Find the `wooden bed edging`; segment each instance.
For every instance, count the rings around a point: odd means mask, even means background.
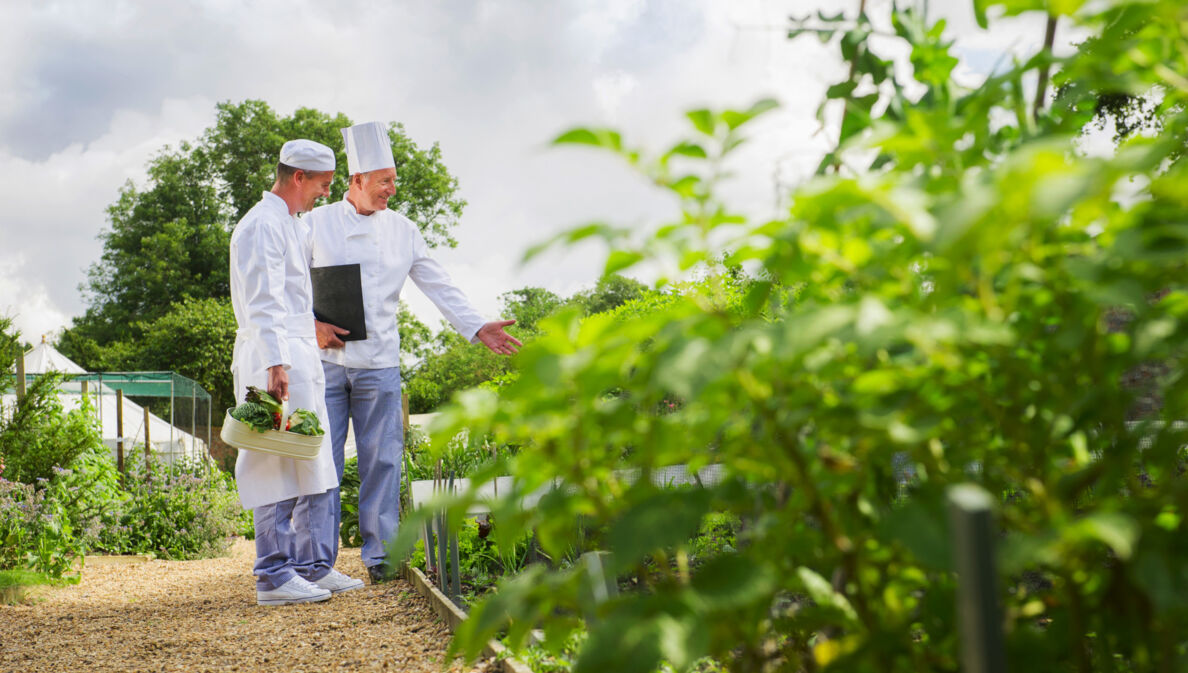
[[[443,620],[451,631],[455,630],[459,624],[467,618],[467,614],[456,605],[430,582],[420,570],[406,563],[402,567],[402,575],[416,590],[429,601],[435,611]],[[528,666],[512,657],[506,646],[493,639],[488,641],[484,649],[484,655],[495,658],[503,673],[533,673]]]

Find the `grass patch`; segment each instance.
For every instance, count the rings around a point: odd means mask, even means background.
[[[13,605],[21,603],[24,599],[28,588],[33,586],[55,584],[54,580],[45,574],[24,569],[12,569],[0,571],[0,604],[7,605]]]

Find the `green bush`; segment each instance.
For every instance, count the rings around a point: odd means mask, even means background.
[[[851,67],[827,95],[845,109],[839,148],[822,160],[820,175],[792,191],[788,209],[772,221],[753,224],[715,196],[748,121],[772,107],[689,112],[690,137],[653,158],[607,129],[577,129],[557,139],[613,151],[678,197],[683,211],[654,232],[590,225],[560,240],[600,237],[610,243],[607,274],[647,260],[660,268],[692,268],[719,259],[758,270],[737,314],[717,309],[729,283],[625,321],[558,313],[519,355],[521,377],[498,391],[469,390],[442,411],[438,448],[461,431],[524,447],[508,464],[522,486],[494,509],[504,537],[535,529],[543,551],[558,559],[579,540],[578,518],[605,531],[606,565],[531,566],[475,606],[456,634],[456,647],[472,656],[501,631],[519,648],[532,628],[543,628],[552,643],[588,627],[574,671],[648,672],[664,660],[680,671],[709,655],[731,670],[954,671],[962,667],[947,492],[971,481],[998,498],[998,584],[1009,668],[1017,671],[1182,670],[1188,646],[1187,428],[1188,381],[1182,369],[1188,336],[1188,83],[1188,21],[1179,0],[1059,3],[1015,0],[973,3],[983,23],[987,7],[1078,13],[1060,16],[1101,37],[1095,50],[1007,65],[971,91],[950,81],[957,62],[943,28],[912,8],[893,7],[889,30],[875,29],[868,17],[820,16],[792,28],[832,40]],[[1155,97],[1160,129],[1126,141],[1109,157],[1082,157],[1076,143],[1097,112],[1098,93]],[[723,483],[704,489],[662,490],[617,474],[616,469],[721,463]],[[714,512],[732,513],[741,522],[733,552],[722,549],[699,567],[687,565],[690,539]],[[1078,83],[1080,90],[1038,111],[1023,85],[1055,62],[1057,80]],[[1129,373],[1153,362],[1166,363],[1150,386],[1162,404],[1133,424],[1137,399]],[[908,53],[915,82],[869,47],[875,33]],[[597,588],[607,575],[640,577],[639,590],[601,599]],[[524,512],[515,499],[556,479],[567,484]],[[673,413],[651,413],[665,399],[681,401]],[[469,494],[450,507],[459,518],[474,496]],[[776,295],[778,288],[797,288],[794,303]]]
[[[30,383],[23,399],[10,405],[0,404],[0,462],[5,466],[1,474],[8,480],[31,484],[52,478],[54,468],[68,465],[77,457],[89,449],[103,445],[96,417],[88,400],[83,399],[79,407],[66,412],[58,394],[62,376],[53,372],[36,378]]]
[[[245,518],[251,515],[240,507],[233,478],[212,466],[198,463],[170,466],[132,461],[124,486],[124,501],[111,503],[112,509],[101,516],[101,527],[97,534],[97,547],[111,553],[150,553],[165,559],[192,559],[219,556],[226,552],[233,536],[243,531]]]
[[[0,570],[30,570],[55,579],[78,577],[73,571],[77,559],[85,553],[83,542],[75,533],[59,502],[54,498],[52,489],[43,481],[40,488],[0,478]]]

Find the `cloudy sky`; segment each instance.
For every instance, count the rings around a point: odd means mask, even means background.
[[[216,102],[262,99],[283,115],[304,106],[361,120],[399,121],[421,146],[439,143],[469,205],[455,234],[460,246],[437,254],[479,308],[494,318],[502,292],[532,284],[566,295],[593,284],[600,267],[600,250],[587,248],[520,263],[523,250],[553,233],[594,219],[641,226],[672,214],[672,203],[610,158],[583,149],[547,147],[547,140],[576,125],[615,125],[630,143],[658,149],[687,133],[682,111],[695,107],[745,107],[761,97],[776,97],[783,107],[754,127],[754,139],[740,155],[730,195],[758,217],[773,213],[779,190],[807,176],[837,132],[816,122],[815,110],[825,88],[845,75],[829,48],[808,37],[790,43],[785,36],[786,18],[823,8],[854,8],[858,0],[423,0],[314,2],[310,0],[109,0],[5,0],[0,19],[0,176],[5,202],[0,214],[0,312],[12,316],[28,341],[65,326],[86,307],[78,287],[102,251],[97,236],[106,226],[105,210],[127,180],[143,185],[145,162],[163,146],[196,137],[213,122]],[[997,23],[989,34],[978,30],[963,2],[931,2],[933,11],[945,14],[963,62],[958,75],[974,82],[1008,52],[1030,56],[1043,41],[1043,16],[1027,16]],[[431,326],[440,322],[431,305],[413,288],[405,298]],[[873,13],[886,12],[891,0],[868,0]],[[1071,37],[1059,34],[1058,43],[1066,50]]]

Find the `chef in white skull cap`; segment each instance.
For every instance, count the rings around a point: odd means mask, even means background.
[[[238,399],[242,399],[249,385],[266,389],[279,400],[288,400],[290,408],[314,410],[324,427],[332,428],[324,402],[324,377],[316,344],[309,270],[309,239],[307,226],[295,216],[311,209],[318,198],[328,196],[335,169],[335,154],[329,147],[309,140],[292,140],[282,145],[273,188],[237,223],[230,241],[230,285],[233,308],[238,327],[231,365]],[[332,524],[325,516],[327,499],[337,495],[338,480],[328,440],[313,460],[300,460],[249,450],[239,450],[236,463],[236,478],[242,506],[254,512],[256,559],[254,566],[258,605],[279,605],[323,601],[334,593],[361,587],[363,583],[314,562],[312,540]]]
[[[503,329],[515,321],[485,321],[438,263],[429,256],[429,249],[417,224],[388,207],[397,190],[397,173],[387,126],[379,122],[368,122],[343,129],[350,188],[342,201],[320,206],[304,217],[312,232],[311,267],[359,264],[366,335],[363,340],[342,340],[348,331],[327,323],[315,322],[326,381],[326,399],[331,421],[332,446],[337,477],[342,478],[348,418],[353,422],[360,478],[359,524],[363,542],[361,556],[373,583],[386,581],[393,573],[386,561],[385,544],[394,537],[398,524],[399,488],[403,446],[398,316],[400,292],[409,277],[461,335],[500,354],[514,354],[521,343]],[[333,567],[338,549],[337,523],[341,521],[339,497],[331,500],[333,528],[318,544],[318,554],[326,567]]]

